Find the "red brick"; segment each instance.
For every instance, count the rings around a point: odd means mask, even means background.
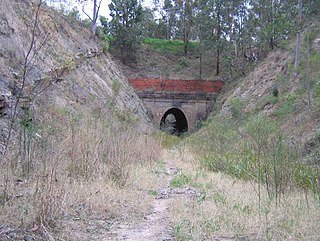
[[[129,79],[129,83],[137,90],[151,90],[155,91],[178,92],[197,92],[214,93],[219,92],[224,83],[221,81],[198,80],[176,80],[170,79],[166,80],[158,79]]]

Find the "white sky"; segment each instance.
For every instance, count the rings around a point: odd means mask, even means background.
[[[60,0],[46,0],[47,4],[54,7],[59,8],[62,3],[67,11],[71,11],[73,8],[77,8],[83,19],[87,18],[87,17],[82,11],[82,6],[75,0],[67,0],[65,4]],[[111,2],[111,0],[102,0],[100,9],[99,14],[99,16],[105,16],[106,18],[110,18],[109,13],[109,8],[108,6]],[[93,7],[92,6],[92,2],[89,0],[84,9],[86,13],[90,16],[92,16]],[[152,4],[152,0],[144,0],[143,5],[143,6],[147,7],[151,7],[153,3]]]

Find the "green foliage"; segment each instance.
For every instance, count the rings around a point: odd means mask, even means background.
[[[279,100],[278,96],[273,95],[275,94],[270,95],[272,94],[268,95],[263,97],[262,98],[258,103],[258,109],[261,108],[262,108],[269,104],[275,105],[276,104],[280,101]]]
[[[234,119],[240,120],[243,119],[245,114],[244,109],[246,105],[246,101],[243,99],[239,97],[233,97],[230,102],[232,115]]]
[[[275,111],[275,115],[279,117],[280,118],[282,118],[288,115],[289,114],[293,114],[295,111],[295,106],[297,98],[297,96],[293,94],[288,94],[290,95],[285,96],[279,104],[279,108]]]
[[[117,79],[113,79],[115,80],[112,80],[112,88],[115,93],[118,94],[122,86],[121,82]]]
[[[135,124],[139,122],[139,119],[134,117],[132,113],[128,110],[116,109],[114,110],[114,114],[118,121],[128,124]]]
[[[221,171],[240,179],[251,180],[257,183],[262,183],[270,199],[279,204],[284,196],[284,192],[294,187],[312,191],[319,198],[319,167],[311,166],[304,164],[297,164],[300,159],[300,155],[297,149],[288,144],[287,138],[279,128],[277,123],[268,117],[261,115],[252,115],[250,118],[243,119],[242,123],[229,121],[215,117],[209,125],[205,127],[205,131],[200,135],[191,136],[188,140],[189,145],[200,155],[200,163],[209,170],[217,172]],[[281,112],[277,113],[283,115],[291,111],[294,105],[296,97],[290,94],[282,105]],[[272,96],[268,98],[277,98]]]
[[[83,117],[83,115],[82,113],[75,110],[71,108],[65,107],[67,108],[62,109],[62,112],[66,115],[68,119],[67,119],[72,127],[73,128],[75,126],[79,125],[79,124]]]
[[[174,187],[179,187],[190,184],[190,183],[192,179],[190,175],[185,175],[187,174],[180,173],[180,174],[175,176],[170,182],[170,186],[176,188]]]
[[[184,51],[184,42],[181,40],[169,40],[161,39],[149,38],[145,38],[143,41],[144,44],[151,46],[158,52],[164,54],[182,54]],[[189,42],[188,45],[188,49],[191,51],[195,51],[199,44],[196,42]]]
[[[162,160],[158,160],[155,164],[152,170],[153,173],[157,176],[159,176],[165,173],[166,172],[165,168],[165,164]]]
[[[165,132],[158,132],[156,135],[156,140],[157,138],[160,142],[162,147],[168,149],[172,148],[176,146],[181,142],[181,138],[173,135],[168,134]]]
[[[91,20],[87,18],[81,21],[82,24],[85,28],[90,29],[92,24]]]
[[[73,20],[76,21],[80,21],[80,14],[78,10],[74,8],[75,9],[73,9],[67,13],[67,17],[68,17]]]
[[[97,35],[104,43],[103,48],[103,52],[106,53],[109,51],[110,47],[110,46],[115,39],[112,35],[108,34],[105,33],[103,28],[102,27],[98,27],[96,33],[97,31]],[[91,27],[90,25],[89,27]]]
[[[208,219],[210,220],[206,220],[203,222],[203,226],[205,227],[206,232],[213,233],[217,232],[221,229],[221,225],[219,221],[220,220]]]
[[[190,64],[187,58],[183,57],[184,58],[179,59],[179,63],[178,63],[181,68],[185,68],[190,66]]]
[[[192,229],[192,223],[189,219],[185,219],[179,222],[178,222],[174,228],[174,237],[178,240],[184,241],[185,240],[192,240],[192,232],[191,234],[190,229]]]
[[[159,193],[155,190],[148,190],[148,195],[153,196],[157,196],[158,194]]]
[[[112,0],[109,6],[111,19],[110,22],[103,22],[104,32],[112,35],[115,39],[112,44],[121,51],[121,57],[124,63],[126,63],[129,61],[134,61],[135,59],[141,43],[141,29],[139,24],[142,20],[142,14],[143,12],[141,4],[136,0]]]
[[[239,203],[235,203],[237,204],[234,204],[233,208],[236,210],[240,211],[242,213],[246,214],[250,214],[252,211],[252,207],[251,207],[247,204]]]
[[[210,198],[211,199],[217,204],[222,204],[222,205],[226,204],[226,197],[223,193],[219,192],[215,192]]]

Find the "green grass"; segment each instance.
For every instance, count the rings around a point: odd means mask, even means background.
[[[160,141],[162,147],[166,148],[167,149],[173,148],[177,146],[181,141],[182,139],[179,137],[165,133],[166,132],[158,132],[155,136],[156,139]]]
[[[275,111],[275,115],[280,118],[286,117],[286,116],[290,114],[294,114],[295,110],[295,106],[297,101],[297,96],[293,94],[288,94],[279,104],[279,108]]]
[[[293,187],[298,189],[311,190],[318,198],[320,187],[320,183],[317,177],[319,174],[319,166],[308,166],[304,164],[298,165],[301,157],[296,148],[291,146],[286,136],[282,133],[278,123],[265,116],[253,115],[240,122],[236,120],[227,122],[216,118],[206,127],[206,130],[202,136],[195,135],[189,138],[188,142],[199,155],[202,166],[211,171],[216,172],[223,172],[238,179],[247,180],[265,184],[270,199],[278,203],[283,197],[283,190],[287,190]],[[289,95],[284,101],[280,107],[277,113],[279,117],[283,117],[293,112],[296,96]],[[319,154],[315,152],[316,157]]]
[[[192,179],[190,175],[185,175],[187,174],[180,173],[180,174],[174,177],[170,182],[170,186],[173,187],[180,187],[185,185],[190,184],[191,180]]]
[[[181,53],[181,55],[184,51],[184,42],[181,40],[169,40],[150,38],[145,38],[143,42],[145,44],[152,46],[157,52],[165,54],[177,54]],[[194,42],[189,42],[188,46],[188,50],[191,51],[195,50],[198,46],[198,43]]]
[[[158,194],[159,193],[155,190],[149,190],[148,193],[148,195],[153,196],[157,196]]]

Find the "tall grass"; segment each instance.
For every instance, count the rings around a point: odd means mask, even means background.
[[[245,119],[239,125],[239,121],[215,118],[206,128],[203,133],[189,138],[188,143],[198,154],[203,166],[212,171],[217,172],[221,171],[239,179],[248,180],[252,182],[260,203],[262,188],[268,195],[269,199],[278,205],[287,192],[297,189],[303,190],[306,193],[310,191],[314,193],[314,197],[319,197],[319,181],[320,167],[316,165],[301,164],[301,158],[299,148],[288,142],[287,136],[282,132],[278,126],[267,117],[257,115]],[[306,195],[306,202],[308,198]]]
[[[0,184],[0,200],[1,208],[0,223],[27,229],[36,225],[47,239],[52,239],[52,229],[56,227],[63,214],[70,212],[69,206],[75,198],[77,190],[84,186],[98,187],[102,181],[105,187],[115,186],[120,189],[125,187],[135,166],[151,164],[154,160],[159,160],[161,148],[160,144],[153,138],[135,131],[135,123],[130,123],[117,119],[109,109],[98,108],[90,113],[79,109],[59,108],[52,107],[46,111],[51,114],[36,117],[37,121],[33,123],[32,132],[28,131],[28,149],[24,152],[19,152],[20,140],[16,138],[16,143],[12,145],[6,157],[1,160],[1,168],[0,173],[1,177]],[[25,172],[24,160],[29,162],[29,170]],[[27,160],[24,156],[28,156]]]

